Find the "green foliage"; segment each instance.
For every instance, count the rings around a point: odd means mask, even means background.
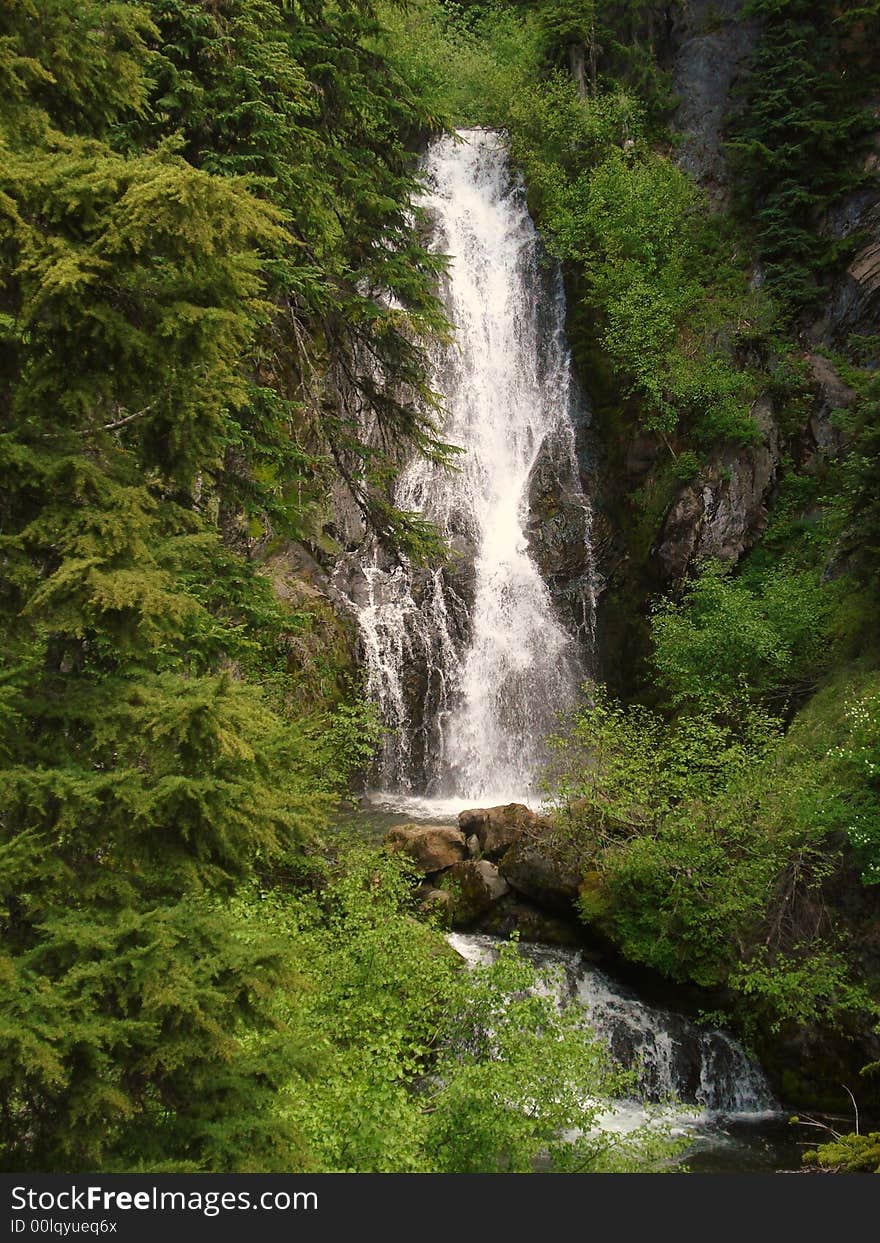
[[[309,763],[309,785],[312,790],[332,796],[345,789],[357,779],[366,775],[383,735],[383,727],[375,704],[358,697],[353,696],[340,703],[331,711],[312,715],[299,725],[306,732],[302,752],[312,757]]]
[[[793,1022],[806,1030],[821,1024],[827,1028],[842,1024],[848,1017],[869,1015],[876,1020],[880,1015],[880,1009],[870,990],[857,980],[845,954],[830,939],[827,944],[793,945],[791,953],[781,952],[771,956],[763,946],[745,963],[731,973],[730,984],[745,999],[749,1009],[769,1024],[770,1031],[777,1033],[784,1024]]]
[[[132,118],[119,140],[138,149],[175,137],[189,163],[224,180],[248,176],[252,192],[283,210],[286,234],[265,270],[274,313],[253,347],[251,392],[237,410],[219,488],[222,504],[246,518],[267,513],[277,531],[293,497],[317,499],[315,485],[341,475],[368,522],[391,542],[424,551],[428,534],[415,516],[395,512],[388,490],[405,452],[415,450],[445,462],[450,450],[437,438],[433,415],[437,403],[425,379],[424,346],[447,328],[433,289],[443,262],[423,247],[413,196],[419,185],[407,139],[436,127],[436,122],[373,47],[379,32],[371,5],[350,0],[331,6],[317,0],[292,6],[277,0],[237,0],[211,7],[187,0],[149,0],[158,33],[156,53],[150,60],[151,107],[145,115]]]
[[[272,1103],[301,1051],[285,1048],[283,1060],[271,1032],[276,1023],[269,1004],[274,987],[295,980],[279,942],[257,935],[226,912],[194,899],[105,913],[79,903],[73,894],[41,918],[38,937],[22,949],[22,927],[27,919],[27,871],[3,848],[4,925],[14,933],[1,958],[4,989],[0,1067],[4,1100],[0,1133],[2,1167],[8,1170],[180,1169],[287,1171],[299,1153],[299,1139],[288,1123],[271,1118]],[[266,1030],[258,1062],[247,1050],[247,1032]]]
[[[711,351],[711,335],[717,309],[705,296],[709,263],[722,258],[702,214],[694,186],[668,161],[654,155],[632,160],[616,152],[602,162],[579,188],[578,240],[565,251],[581,261],[595,300],[603,310],[605,348],[645,403],[644,425],[671,433],[679,420],[690,422],[701,439],[753,440],[756,433],[749,412],[752,391],[747,377],[734,369],[722,354]],[[588,248],[580,249],[583,229]],[[732,317],[733,309],[725,306],[726,318]]]
[[[841,1026],[878,1014],[876,982],[859,980],[845,928],[836,920],[833,897],[855,858],[870,884],[877,844],[864,827],[876,822],[875,678],[851,674],[818,693],[798,715],[786,735],[761,711],[717,703],[716,714],[692,704],[670,721],[636,706],[625,708],[592,690],[592,705],[577,716],[570,731],[551,741],[555,752],[549,782],[557,804],[556,820],[561,846],[573,851],[584,878],[580,901],[582,917],[608,935],[628,958],[648,965],[675,980],[728,989],[746,1026],[755,1031]]]
[[[468,6],[434,0],[415,0],[404,7],[392,1],[379,4],[385,30],[382,45],[411,88],[421,96],[427,109],[457,126],[481,125],[503,126],[517,97],[540,73],[541,43],[534,21],[502,2]]]
[[[683,482],[687,482],[699,476],[701,466],[699,458],[693,451],[687,450],[676,457],[672,472],[675,477]]]
[[[831,502],[839,522],[842,542],[852,553],[861,577],[875,593],[880,569],[880,378],[874,369],[862,372],[854,371],[850,376],[857,386],[859,398],[852,411],[838,417],[841,428],[850,443],[850,449],[841,464],[839,486]]]
[[[625,88],[638,96],[645,104],[653,129],[659,129],[674,104],[669,74],[661,68],[656,45],[662,38],[665,16],[656,0],[574,0],[563,3],[538,1],[534,6],[543,37],[545,58],[556,67],[566,64],[582,93],[596,95],[603,89]]]
[[[844,709],[846,732],[840,743],[829,751],[829,758],[834,764],[838,781],[845,792],[847,837],[861,870],[862,881],[866,884],[880,884],[880,690],[874,687],[847,700]]]
[[[593,849],[618,838],[630,836],[656,815],[655,789],[656,755],[663,729],[661,719],[637,705],[626,707],[612,701],[602,687],[591,683],[584,688],[589,705],[577,712],[566,730],[548,739],[552,759],[543,777],[543,784],[564,814],[571,831],[582,830],[593,838]]]
[[[830,661],[829,632],[836,589],[822,582],[815,571],[788,572],[782,569],[764,574],[756,592],[722,566],[709,566],[688,588],[680,602],[665,601],[657,606],[652,626],[655,648],[653,659],[659,681],[672,704],[717,707],[738,702],[762,702],[781,712],[792,696],[809,688]]]
[[[880,1132],[870,1132],[864,1135],[853,1133],[842,1135],[836,1135],[834,1139],[806,1152],[803,1159],[806,1164],[819,1166],[823,1169],[836,1173],[880,1173]]]
[[[689,800],[710,798],[725,791],[733,777],[749,771],[778,740],[779,722],[757,709],[735,712],[729,704],[719,703],[710,708],[679,714],[672,722],[638,704],[623,705],[611,699],[603,687],[589,683],[584,689],[588,705],[575,712],[564,731],[547,740],[552,756],[542,779],[579,846],[588,857],[598,848],[637,836],[657,825],[666,813]]]
[[[605,1131],[567,1142],[562,1134],[574,1128],[587,1132],[623,1080],[612,1070],[605,1050],[582,1028],[576,1007],[558,1010],[530,963],[509,945],[495,963],[468,972],[437,932],[410,916],[412,884],[399,859],[361,850],[346,859],[338,875],[318,898],[283,902],[268,896],[250,914],[293,939],[309,987],[279,999],[280,1012],[317,1059],[312,1072],[294,1080],[278,1105],[279,1113],[305,1135],[314,1169],[335,1172],[532,1172],[536,1158],[548,1149],[558,1169],[652,1169],[668,1163],[676,1148],[661,1125],[624,1137]]]
[[[384,1172],[425,1170],[424,1145],[425,1117],[412,1090],[413,1081],[427,1069],[443,1007],[457,969],[457,960],[436,932],[409,916],[411,879],[397,861],[363,850],[347,859],[337,878],[319,897],[290,903],[267,895],[251,917],[269,921],[296,946],[296,956],[305,973],[306,988],[278,999],[280,1008],[318,1058],[316,1073],[292,1081],[278,1105],[280,1116],[291,1120],[306,1138],[314,1167],[326,1171]]]
[[[387,479],[402,452],[446,453],[434,436],[421,356],[425,335],[443,326],[432,291],[438,263],[426,255],[408,206],[416,183],[406,141],[428,122],[369,43],[375,28],[368,7],[242,0],[216,5],[159,0],[141,4],[15,1],[0,14],[0,58],[10,86],[0,101],[0,605],[3,669],[0,691],[0,924],[4,933],[0,1058],[2,1164],[14,1169],[292,1169],[306,1160],[301,1128],[272,1114],[280,1090],[310,1055],[278,1014],[278,990],[302,988],[288,945],[229,906],[229,895],[255,879],[308,873],[304,852],[376,740],[376,722],[342,681],[342,655],[314,655],[323,604],[282,594],[242,554],[278,535],[308,535],[333,478],[347,479],[368,515],[393,538],[426,543],[426,531],[386,504]],[[380,430],[375,455],[363,439],[368,416]]]
[[[719,330],[749,321],[752,311],[743,274],[717,221],[709,218],[699,192],[670,160],[646,149],[640,106],[631,96],[618,92],[580,100],[572,84],[560,78],[549,85],[523,94],[511,117],[514,156],[521,162],[538,215],[557,254],[576,265],[590,311],[597,319],[602,345],[626,390],[639,399],[643,426],[669,435],[680,424],[704,443],[720,439],[749,444],[758,434],[750,413],[755,381],[732,364]]]

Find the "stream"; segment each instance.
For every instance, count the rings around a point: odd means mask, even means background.
[[[716,1028],[700,1026],[682,1013],[643,1002],[629,987],[588,961],[580,949],[523,943],[520,951],[540,970],[551,969],[555,996],[559,1005],[574,1005],[583,1011],[584,1024],[605,1042],[617,1064],[636,1071],[631,1097],[618,1101],[600,1120],[602,1128],[625,1132],[647,1123],[652,1106],[666,1106],[666,1118],[674,1133],[688,1137],[689,1145],[682,1159],[690,1170],[705,1172],[771,1172],[782,1169],[797,1169],[801,1161],[798,1135],[777,1102],[763,1072],[731,1034]],[[479,933],[453,932],[446,939],[470,966],[491,961],[501,943],[498,938]]]

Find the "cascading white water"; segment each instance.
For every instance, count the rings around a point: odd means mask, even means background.
[[[573,703],[584,672],[582,644],[560,619],[530,547],[530,495],[537,464],[550,462],[559,487],[579,511],[584,571],[580,585],[585,630],[592,625],[592,565],[589,550],[590,511],[579,485],[572,417],[573,396],[569,355],[564,336],[565,303],[560,274],[542,264],[539,240],[527,210],[523,189],[511,177],[504,140],[492,131],[470,130],[434,142],[425,159],[424,207],[434,227],[434,248],[452,257],[443,293],[456,332],[454,345],[435,351],[433,383],[448,411],[442,437],[464,451],[455,472],[422,460],[413,460],[399,477],[395,505],[427,516],[440,528],[459,562],[426,573],[387,564],[378,548],[362,556],[354,598],[361,633],[369,689],[390,729],[379,781],[388,789],[481,803],[526,799],[541,761],[542,742],[561,712]]]
[[[677,1101],[685,1110],[737,1116],[773,1114],[779,1109],[764,1073],[730,1034],[718,1029],[702,1029],[682,1014],[648,1005],[584,960],[580,950],[525,944],[520,949],[540,970],[552,970],[552,987],[559,1004],[576,1005],[583,1013],[585,1022],[606,1044],[618,1064],[636,1071],[635,1095],[643,1102]],[[447,940],[472,967],[493,960],[502,944],[497,938],[481,934],[451,933]],[[639,1121],[640,1110],[623,1110],[632,1121]]]

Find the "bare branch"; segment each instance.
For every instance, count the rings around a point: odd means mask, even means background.
[[[102,425],[102,430],[110,431],[115,430],[130,423],[136,419],[144,416],[153,410],[157,404],[155,401],[139,411],[131,413],[120,419]]]
[[[853,1094],[845,1083],[843,1087],[851,1099],[853,1105],[855,1117],[855,1134],[858,1135],[860,1134],[859,1112],[856,1100]]]

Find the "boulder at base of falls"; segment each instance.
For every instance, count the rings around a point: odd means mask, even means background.
[[[501,873],[513,889],[542,906],[569,916],[579,891],[580,876],[576,866],[560,858],[549,841],[523,837],[506,851],[499,866]]]
[[[468,852],[465,836],[457,827],[450,825],[427,825],[408,824],[394,827],[385,835],[385,847],[392,853],[402,850],[413,860],[424,875],[429,875],[446,869],[467,858]]]
[[[462,811],[459,816],[459,827],[466,836],[477,835],[483,856],[490,859],[497,860],[528,831],[536,831],[549,827],[547,821],[530,810],[524,804],[513,803],[489,808],[478,808]]]
[[[488,910],[480,919],[480,930],[508,939],[513,933],[517,933],[522,941],[577,947],[585,954],[583,929],[576,921],[548,913],[511,892]]]
[[[433,887],[429,883],[419,888],[420,908],[424,915],[437,918],[443,926],[448,926],[452,923],[453,905],[453,896],[449,891]]]
[[[507,882],[500,876],[498,868],[487,860],[469,860],[455,864],[443,877],[440,883],[442,887],[452,897],[452,926],[464,927],[472,923],[509,891]]]

